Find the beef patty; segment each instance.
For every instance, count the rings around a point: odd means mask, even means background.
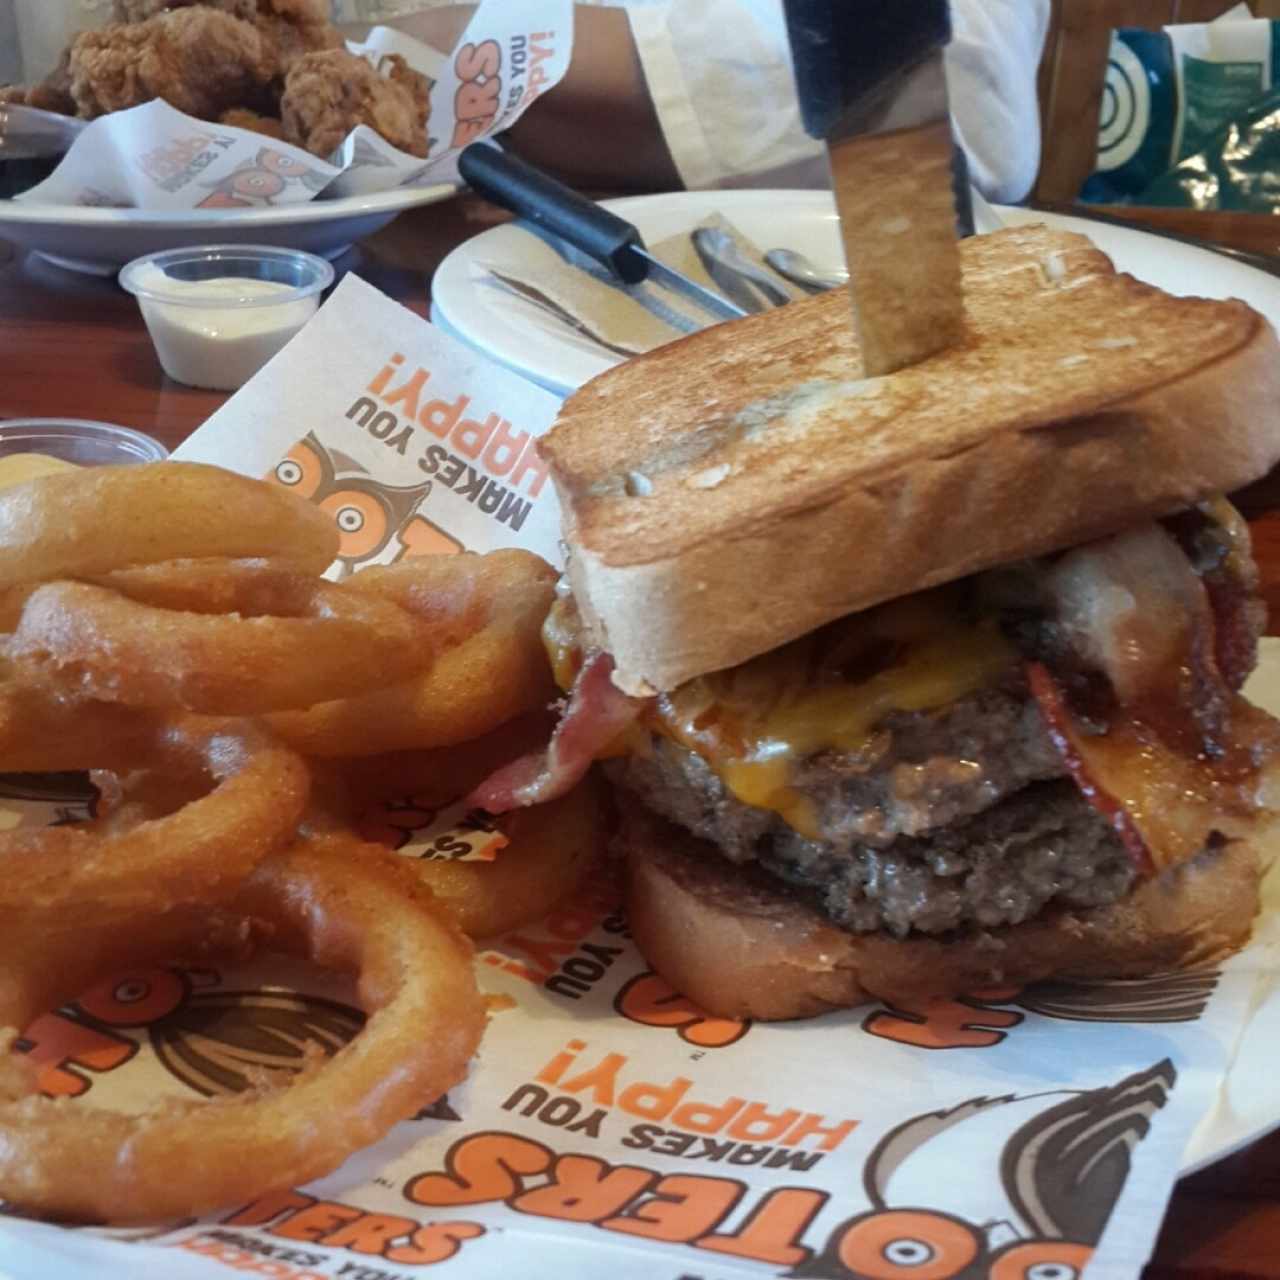
[[[1136,876],[1132,862],[1117,838],[1069,779],[1056,779],[1061,763],[1043,758],[1034,743],[1014,740],[1029,730],[1023,713],[1004,721],[1010,709],[1004,702],[987,724],[1008,723],[1007,750],[989,750],[976,762],[954,751],[954,738],[945,754],[903,760],[897,750],[870,772],[854,770],[848,758],[813,757],[797,777],[822,814],[822,840],[805,839],[773,811],[748,805],[732,796],[701,756],[656,737],[651,754],[609,762],[607,768],[613,780],[638,795],[649,808],[715,844],[734,862],[753,861],[799,889],[834,923],[853,932],[941,933],[971,925],[986,927],[1021,923],[1050,903],[1086,908],[1114,902],[1127,894]],[[936,730],[918,712],[912,734],[900,723],[898,743],[923,747]],[[976,705],[962,713],[977,718]]]

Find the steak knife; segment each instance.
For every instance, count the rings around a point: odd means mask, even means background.
[[[957,234],[972,232],[972,213],[967,210],[968,176],[955,168],[964,156],[953,146],[942,52],[951,35],[947,0],[783,0],[805,130],[826,144],[850,280],[854,316],[867,376],[879,376],[916,363],[958,341],[964,321]]]

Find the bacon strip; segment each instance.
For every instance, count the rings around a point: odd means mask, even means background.
[[[1121,706],[1131,709],[1141,704],[1170,705],[1181,710],[1194,701],[1203,710],[1225,691],[1214,661],[1214,622],[1206,589],[1173,537],[1153,522],[1068,552],[1049,569],[1045,584],[1077,658],[1106,676]]]
[[[1143,874],[1157,873],[1190,859],[1217,840],[1256,837],[1262,824],[1275,822],[1276,785],[1280,778],[1280,725],[1233,692],[1250,643],[1247,541],[1228,526],[1233,564],[1215,569],[1218,592],[1236,597],[1224,623],[1210,607],[1210,592],[1173,536],[1152,523],[1063,555],[1050,571],[1046,582],[1075,657],[1107,678],[1113,698],[1088,708],[1090,722],[1105,722],[1105,732],[1090,728],[1065,697],[1063,683],[1042,664],[1029,663],[1028,680],[1053,742],[1082,794],[1110,824]]]
[[[1041,663],[1028,664],[1029,682],[1054,743],[1083,795],[1114,829],[1142,874],[1158,873],[1190,859],[1218,839],[1254,839],[1276,819],[1275,806],[1280,796],[1280,724],[1239,696],[1232,697],[1226,737],[1215,757],[1189,756],[1170,747],[1153,726],[1119,709],[1105,734],[1086,733],[1070,709],[1059,687]]]
[[[567,707],[545,751],[534,752],[503,767],[478,786],[466,799],[465,804],[498,814],[556,799],[570,791],[586,774],[593,761],[605,754],[610,745],[634,724],[648,704],[646,700],[629,698],[612,684],[613,658],[599,651],[588,658],[575,679]]]

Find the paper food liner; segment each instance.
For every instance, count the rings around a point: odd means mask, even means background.
[[[138,1229],[65,1228],[12,1215],[0,1225],[0,1267],[7,1275],[215,1280],[240,1274],[298,1279],[397,1280],[424,1274],[483,1279],[817,1277],[1136,1277],[1148,1257],[1191,1137],[1202,1156],[1256,1133],[1280,1116],[1273,1060],[1280,950],[1280,881],[1272,875],[1254,943],[1219,969],[1132,981],[1046,984],[918,1005],[873,1004],[794,1024],[757,1024],[708,1016],[651,972],[629,939],[617,887],[605,870],[545,918],[490,942],[476,958],[481,987],[498,1001],[469,1079],[328,1177],[189,1221]],[[300,335],[176,454],[298,486],[334,511],[345,531],[340,573],[432,549],[431,528],[453,547],[528,546],[554,559],[558,553],[553,493],[527,444],[552,422],[557,402],[349,275]],[[84,1103],[135,1109],[159,1098],[235,1094],[265,1060],[282,1069],[338,1050],[362,1025],[350,986],[270,956],[248,966],[104,974],[90,1002],[48,1014],[25,1032],[49,1092]],[[21,779],[0,802],[0,823],[49,823],[84,816],[89,796],[65,779]],[[1280,642],[1265,639],[1249,696],[1280,713]],[[360,494],[351,510],[384,512],[381,536],[356,542],[334,494]],[[431,813],[405,844],[435,839]]]
[[[368,126],[357,126],[327,161],[295,146],[252,131],[195,119],[158,100],[98,118],[84,128],[61,163],[46,180],[15,198],[28,203],[141,208],[149,210],[256,209],[306,203],[313,199],[366,195],[399,187],[457,183],[457,155],[467,145],[510,128],[539,96],[560,81],[570,62],[573,38],[572,0],[486,0],[476,11],[452,56],[446,57],[426,45],[390,28],[376,28],[363,44],[349,42],[347,48],[376,66],[386,54],[398,54],[432,81],[428,153],[425,159],[396,149]]]
[[[539,306],[546,314],[618,356],[642,354],[706,326],[710,317],[685,298],[652,281],[626,286],[597,263],[553,237],[545,237],[532,227],[524,229],[519,249],[491,250],[476,258],[475,267],[515,293]],[[708,273],[693,243],[691,231],[673,235],[648,246],[650,252],[667,265],[714,292],[723,292]],[[705,218],[695,227],[718,229],[728,235],[741,254],[771,277],[792,301],[803,295],[766,266],[761,250],[726,218],[717,212]]]

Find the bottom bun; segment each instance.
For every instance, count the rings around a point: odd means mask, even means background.
[[[972,993],[994,986],[1017,986],[1051,977],[1137,977],[1214,961],[1247,943],[1258,906],[1259,862],[1254,848],[1240,841],[1202,854],[1185,865],[1142,883],[1123,901],[1100,908],[1048,910],[1023,924],[934,938],[918,935],[900,941],[885,933],[857,935],[841,931],[759,868],[732,865],[711,845],[645,810],[620,793],[621,823],[618,839],[628,864],[628,913],[633,937],[652,968],[676,989],[717,1016],[771,1020],[806,1017],[872,1000],[913,1001]]]

